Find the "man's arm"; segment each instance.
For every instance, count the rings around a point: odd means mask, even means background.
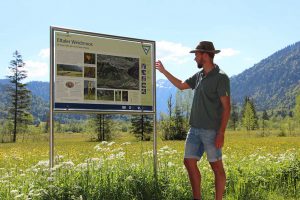
[[[215,144],[217,148],[221,148],[223,146],[224,142],[224,137],[225,131],[228,121],[230,117],[230,112],[231,108],[230,101],[230,97],[228,96],[221,96],[220,98],[223,109],[223,110],[221,118],[221,124],[219,129],[217,135],[216,139]]]
[[[169,81],[176,87],[181,90],[187,89],[191,88],[190,87],[187,83],[183,82],[175,77],[170,73],[166,70],[161,62],[162,61],[157,61],[156,64],[156,69],[157,69],[166,76]]]

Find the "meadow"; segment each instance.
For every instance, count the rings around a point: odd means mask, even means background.
[[[183,164],[184,141],[163,141],[158,138],[158,170],[157,177],[154,176],[152,149],[153,141],[141,142],[126,134],[122,134],[113,141],[103,142],[91,142],[89,137],[85,134],[55,134],[55,167],[50,170],[48,162],[49,146],[47,135],[40,136],[39,139],[28,139],[21,142],[0,144],[0,199],[103,199],[107,200],[120,199],[130,200],[135,199],[165,199],[184,200],[192,199],[191,191],[187,174]],[[225,145],[223,149],[223,158],[227,177],[226,192],[224,199],[228,200],[239,199],[261,200],[268,199],[284,200],[289,199],[300,199],[300,136],[279,137],[273,134],[267,137],[259,137],[253,132],[237,132],[228,131],[226,135]],[[202,175],[202,192],[204,200],[214,199],[214,181],[213,174],[205,156],[199,163],[200,170]]]

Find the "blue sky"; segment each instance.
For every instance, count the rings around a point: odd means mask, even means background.
[[[197,0],[173,1],[159,0],[96,1],[34,1],[10,0],[1,2],[0,23],[1,30],[0,35],[1,40],[0,51],[0,78],[4,78],[8,73],[7,69],[12,58],[12,53],[16,50],[20,51],[26,64],[29,76],[27,81],[34,80],[49,81],[49,29],[50,25],[77,29],[100,33],[153,40],[157,41],[157,58],[162,60],[166,68],[177,77],[184,80],[197,71],[193,55],[187,52],[194,47],[202,40],[210,40],[214,42],[216,48],[222,50],[221,54],[216,57],[215,61],[229,76],[236,75],[257,63],[262,59],[283,48],[300,40],[300,1],[294,0],[279,1],[253,0],[249,1],[235,0],[220,1],[214,0],[207,1]],[[164,78],[158,71],[157,79]]]

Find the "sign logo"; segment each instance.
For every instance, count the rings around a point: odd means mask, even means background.
[[[143,48],[145,54],[147,55],[151,47],[152,46],[146,45],[142,45],[142,49]]]

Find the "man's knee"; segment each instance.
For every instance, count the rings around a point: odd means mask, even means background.
[[[195,167],[197,167],[197,159],[189,158],[184,158],[184,162],[183,160],[185,166],[188,168]]]
[[[225,174],[225,171],[224,170],[222,161],[221,160],[216,162],[210,163],[213,171],[215,174],[221,175]]]

